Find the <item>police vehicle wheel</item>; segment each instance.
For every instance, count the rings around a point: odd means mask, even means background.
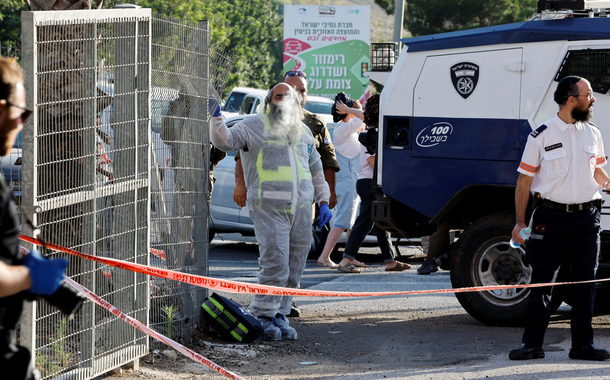
[[[509,242],[514,225],[515,215],[508,213],[502,213],[486,216],[472,223],[464,232],[460,239],[461,243],[452,258],[451,273],[452,286],[456,288],[501,285],[509,285],[528,284],[531,280],[531,268],[525,264],[525,252],[523,246],[516,249],[510,247]],[[456,293],[457,299],[467,312],[472,316],[485,324],[503,326],[522,324],[525,315],[529,293],[529,289],[503,289],[476,292]]]

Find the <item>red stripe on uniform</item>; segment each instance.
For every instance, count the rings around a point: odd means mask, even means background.
[[[519,166],[519,168],[531,173],[537,173],[539,169],[539,167],[535,167],[528,165],[523,162],[521,162]]]

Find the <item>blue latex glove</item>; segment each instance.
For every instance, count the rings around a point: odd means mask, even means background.
[[[217,117],[222,115],[221,110],[219,104],[219,102],[212,96],[211,95],[208,101],[208,109],[212,116]]]
[[[320,205],[319,214],[320,221],[319,223],[319,227],[321,227],[325,225],[331,220],[332,216],[332,214],[329,208],[328,204],[324,203]]]
[[[28,291],[33,294],[50,295],[56,292],[62,283],[68,264],[68,260],[66,258],[54,259],[49,259],[43,258],[39,252],[33,249],[26,257],[23,263],[29,270],[32,281],[32,286]]]

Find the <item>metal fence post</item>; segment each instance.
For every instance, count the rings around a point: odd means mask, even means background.
[[[209,123],[202,123],[202,128],[204,152],[204,174],[200,179],[200,185],[204,192],[198,197],[197,210],[196,229],[199,233],[200,249],[196,250],[202,257],[201,263],[203,266],[203,271],[201,275],[207,276],[209,272],[209,261],[208,257],[209,245],[209,201],[211,200],[212,178],[210,174],[210,153],[209,130]],[[199,57],[200,63],[200,71],[199,75],[205,82],[205,98],[202,99],[204,103],[202,108],[203,114],[202,120],[209,120],[207,103],[209,96],[209,86],[211,86],[210,75],[210,35],[209,20],[199,21],[199,28],[204,31],[203,50],[204,54]],[[197,298],[196,306],[199,313],[197,314],[196,323],[199,327],[203,325],[203,315],[199,307],[208,296],[208,290],[207,288],[200,292]]]
[[[30,153],[22,156],[22,204],[28,214],[22,215],[22,220],[29,217],[36,225],[36,217],[34,213],[30,213],[34,204],[37,186],[35,168],[34,164],[37,160],[37,151],[34,138],[38,124],[38,113],[34,106],[38,95],[37,75],[36,64],[38,60],[36,45],[37,37],[35,25],[35,14],[31,12],[22,12],[22,61],[26,76],[25,84],[27,96],[27,107],[35,110],[24,129],[22,136],[22,150]],[[20,327],[20,344],[27,348],[33,353],[35,348],[36,336],[36,302],[25,302]],[[22,224],[22,233],[28,236],[33,236],[33,229],[26,223]]]

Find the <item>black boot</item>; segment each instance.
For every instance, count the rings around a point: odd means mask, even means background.
[[[569,355],[570,359],[589,360],[598,361],[602,361],[610,358],[610,354],[607,350],[603,349],[597,349],[593,344],[582,347],[576,348],[571,348]]]
[[[524,343],[519,348],[511,350],[509,354],[509,359],[514,360],[521,360],[540,359],[544,358],[545,354],[542,347],[535,347],[528,345]]]
[[[417,270],[418,274],[421,275],[427,275],[438,271],[438,268],[435,259],[431,259],[426,262],[421,266]]]

